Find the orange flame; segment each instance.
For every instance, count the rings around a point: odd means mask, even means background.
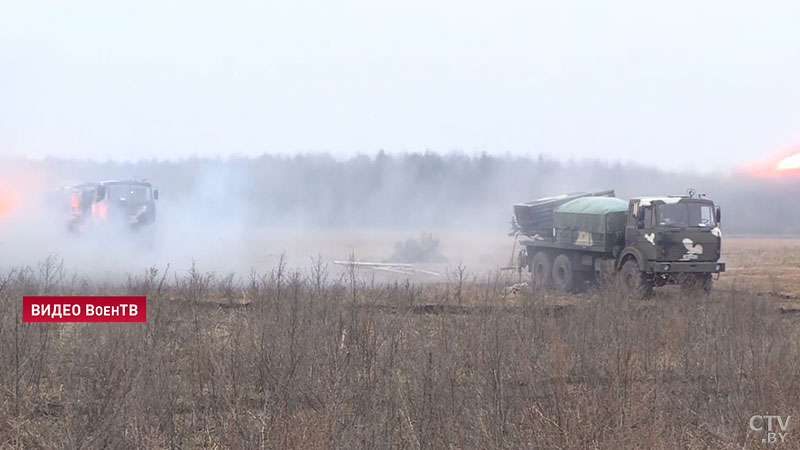
[[[108,215],[107,204],[103,203],[92,203],[92,212],[94,216],[104,220],[108,219]]]
[[[0,217],[5,217],[10,215],[20,206],[21,202],[19,195],[13,190],[9,188],[4,186],[0,186]]]
[[[800,169],[800,152],[780,160],[776,166],[776,170],[778,171],[795,170]]]
[[[785,152],[781,157],[771,158],[765,161],[751,165],[746,170],[750,175],[761,178],[770,178],[800,175],[800,153],[796,149],[792,152]]]
[[[73,213],[78,214],[80,211],[80,195],[77,193],[72,193],[70,197],[70,205],[73,212]]]

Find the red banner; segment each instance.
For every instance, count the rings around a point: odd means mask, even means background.
[[[23,322],[146,322],[146,296],[23,296]]]

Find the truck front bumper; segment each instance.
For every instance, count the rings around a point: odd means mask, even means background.
[[[669,262],[652,262],[649,272],[660,273],[718,273],[725,272],[726,266],[724,262],[704,262],[682,261],[673,261]]]

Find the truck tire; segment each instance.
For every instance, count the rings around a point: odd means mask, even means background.
[[[565,292],[573,292],[574,290],[575,274],[572,268],[571,262],[568,256],[564,254],[559,254],[554,261],[552,269],[552,281],[554,286],[558,291]]]
[[[710,295],[713,289],[713,283],[711,273],[697,273],[695,274],[688,274],[687,276],[680,285],[682,294],[686,296],[699,294]]]
[[[620,285],[623,292],[631,298],[638,299],[643,299],[652,295],[653,283],[646,279],[645,273],[640,270],[638,263],[635,259],[631,258],[624,262],[619,274]]]
[[[533,256],[530,263],[531,280],[532,284],[535,288],[550,288],[552,283],[552,262],[549,255],[543,251],[538,251]]]

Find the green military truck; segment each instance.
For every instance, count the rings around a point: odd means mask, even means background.
[[[654,287],[678,283],[683,290],[710,293],[712,288],[712,275],[725,272],[725,264],[719,261],[721,248],[720,209],[710,200],[692,190],[684,196],[640,197],[626,201],[616,197],[613,190],[592,193],[584,192],[549,197],[514,205],[513,232],[522,247],[516,264],[521,273],[527,267],[534,287],[553,288],[565,292],[582,291],[589,282],[604,279],[617,281],[630,294],[637,297],[649,297]]]

